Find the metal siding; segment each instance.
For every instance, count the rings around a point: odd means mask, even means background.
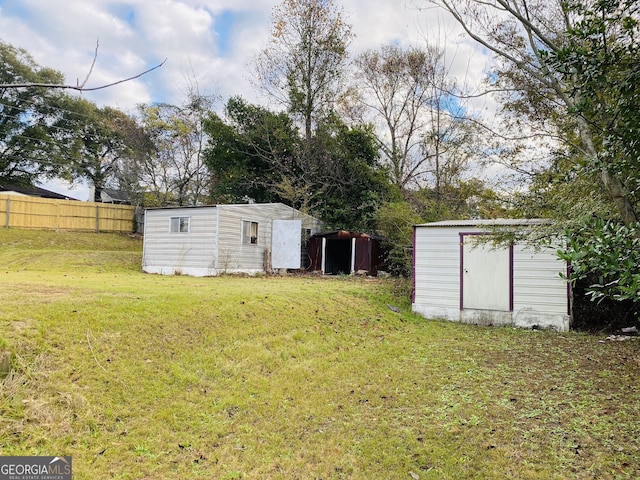
[[[354,238],[355,244],[355,258],[352,257],[352,262],[354,262],[354,266],[353,270],[357,272],[358,271],[364,270],[373,274],[375,273],[371,271],[373,266],[372,251],[372,239],[368,237],[363,237],[361,238]]]
[[[459,309],[459,286],[460,282],[459,267],[459,238],[456,232],[451,229],[443,228],[423,228],[417,227],[415,245],[415,304],[428,305],[432,307],[451,309]]]
[[[215,246],[216,228],[216,207],[196,209],[184,208],[153,210],[148,210],[145,215],[143,267],[145,271],[162,271],[168,273],[183,273],[194,268],[199,269],[211,270],[210,274],[214,274],[216,266]],[[170,233],[170,221],[171,217],[190,217],[190,233]]]
[[[514,249],[514,312],[526,308],[533,309],[542,313],[558,315],[567,315],[568,296],[566,281],[560,277],[560,273],[566,272],[566,264],[557,257],[554,249],[535,251],[518,244]]]
[[[431,228],[453,227],[462,228],[466,231],[470,228],[474,228],[497,227],[502,226],[506,227],[515,226],[526,226],[539,225],[549,223],[549,221],[545,219],[468,219],[464,220],[451,220],[426,223],[417,225],[417,226]]]
[[[566,265],[556,257],[555,249],[535,251],[522,245],[516,245],[513,249],[513,312],[491,312],[487,310],[460,310],[459,299],[460,271],[460,234],[482,233],[483,229],[466,226],[442,226],[430,225],[429,227],[417,226],[415,232],[415,298],[412,307],[414,311],[428,318],[442,317],[452,320],[489,325],[507,324],[528,328],[552,328],[562,331],[569,330],[567,285],[558,273],[566,271]]]
[[[308,251],[310,259],[310,263],[309,268],[310,271],[318,271],[322,270],[323,250],[322,246],[323,242],[323,237],[313,237],[309,239],[309,246]]]
[[[323,228],[321,221],[282,204],[244,204],[197,207],[149,209],[145,213],[146,228],[144,234],[143,270],[154,273],[172,274],[181,273],[192,275],[215,275],[223,271],[252,273],[264,271],[264,249],[271,247],[272,219],[300,220],[303,228],[310,229],[313,235]],[[242,220],[258,222],[258,244],[242,245]],[[187,216],[191,218],[190,233],[170,233],[170,217]]]
[[[312,234],[321,227],[321,223],[316,219],[283,204],[266,204],[219,205],[219,233],[218,237],[220,258],[218,268],[223,271],[260,272],[264,271],[264,261],[265,249],[271,248],[272,232],[272,223],[273,219],[290,220],[301,220],[303,228],[308,228],[312,230]],[[242,244],[242,221],[258,222],[258,244]]]
[[[265,248],[270,248],[271,236],[271,209],[267,206],[256,204],[248,204],[246,205],[222,205],[218,207],[220,211],[219,226],[219,267],[221,271],[244,271],[248,272],[264,270],[264,254]],[[242,224],[244,220],[258,223],[258,239],[256,244],[242,244]]]

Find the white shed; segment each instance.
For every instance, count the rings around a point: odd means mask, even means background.
[[[567,265],[556,256],[555,249],[547,248],[535,249],[519,243],[506,247],[496,247],[489,242],[478,242],[478,235],[490,235],[491,228],[497,226],[524,228],[544,221],[540,220],[466,220],[437,222],[414,226],[414,255],[413,276],[414,286],[412,304],[413,311],[429,318],[442,318],[454,321],[485,325],[509,325],[528,328],[550,328],[562,331],[569,330],[571,315],[570,289],[567,282],[559,274],[567,272]]]
[[[154,208],[145,210],[143,253],[143,272],[169,275],[178,274],[197,276],[213,276],[223,273],[260,273],[269,270],[304,268],[306,239],[322,229],[322,221],[280,203]]]

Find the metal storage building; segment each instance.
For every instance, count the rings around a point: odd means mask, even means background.
[[[561,331],[569,330],[571,317],[571,296],[568,284],[559,274],[567,272],[567,265],[556,256],[555,249],[547,248],[535,249],[519,243],[506,247],[496,247],[489,242],[478,242],[478,235],[489,235],[493,227],[527,228],[544,220],[467,220],[436,222],[414,226],[414,256],[413,275],[414,287],[412,303],[412,310],[428,318],[441,318],[469,323],[487,325],[508,325],[530,328],[551,328]]]
[[[180,274],[198,276],[213,276],[223,273],[245,273],[252,274],[282,269],[298,269],[306,267],[306,239],[322,228],[322,221],[280,203],[248,204],[155,208],[145,210],[143,253],[143,272],[169,275]]]
[[[353,232],[342,230],[317,234],[311,237],[309,243],[310,270],[320,271],[324,274],[351,274],[357,272],[365,272],[369,275],[375,276],[382,267],[385,260],[385,253],[381,243],[383,238],[359,232]]]

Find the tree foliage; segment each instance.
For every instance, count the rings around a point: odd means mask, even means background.
[[[317,152],[322,152],[324,172],[320,177],[321,182],[313,188],[321,193],[313,208],[326,223],[334,228],[373,232],[375,228],[376,212],[383,204],[400,196],[399,190],[392,185],[386,170],[379,165],[379,153],[372,127],[364,125],[348,126],[335,117],[333,121],[323,124],[317,133]]]
[[[330,117],[317,128],[310,140],[314,169],[309,169],[309,163],[301,161],[301,152],[306,141],[299,132],[290,116],[283,112],[277,113],[260,106],[252,105],[238,97],[233,97],[226,103],[224,119],[213,113],[205,125],[210,138],[206,154],[206,161],[213,177],[212,196],[216,201],[261,202],[278,201],[318,215],[328,224],[336,228],[372,230],[375,210],[390,197],[391,188],[384,169],[379,168],[377,146],[369,126],[347,126],[336,117]]]
[[[463,107],[453,95],[455,88],[454,82],[449,77],[443,48],[429,45],[423,49],[414,47],[407,49],[392,44],[383,46],[378,50],[369,50],[355,58],[356,76],[360,93],[356,100],[365,106],[364,116],[380,127],[377,136],[384,162],[388,166],[394,183],[404,190],[420,188],[431,186],[439,194],[440,189],[457,181],[466,169],[473,154],[472,146],[475,140],[474,124],[465,121]]]
[[[376,228],[385,236],[384,247],[387,251],[386,270],[395,275],[408,277],[412,275],[413,243],[413,226],[424,221],[409,203],[401,199],[382,204],[376,213]]]
[[[584,168],[588,171],[601,171],[604,185],[618,209],[620,218],[629,225],[640,220],[640,109],[640,28],[637,2],[626,0],[595,0],[591,2],[566,2],[565,9],[577,18],[567,30],[567,40],[560,49],[549,52],[549,64],[554,67],[562,81],[568,85],[568,93],[574,101],[567,111],[582,122],[583,137],[588,136],[592,154]]]
[[[42,176],[54,176],[60,172],[67,154],[65,142],[69,135],[66,112],[62,108],[65,103],[66,95],[40,87],[28,87],[18,88],[0,87],[0,183],[11,183],[30,184]],[[42,67],[35,62],[28,52],[0,41],[0,83],[29,82],[59,82],[63,80],[62,74],[51,69]]]
[[[69,135],[64,141],[67,146],[67,155],[60,175],[72,181],[82,180],[99,189],[109,187],[126,189],[125,180],[122,175],[125,165],[132,161],[137,154],[136,149],[138,145],[136,138],[140,134],[136,119],[117,109],[110,107],[99,107],[83,98],[67,97],[65,104],[68,120],[66,124]]]
[[[144,150],[145,155],[139,161],[137,169],[141,181],[147,188],[147,205],[197,205],[203,202],[209,194],[210,184],[209,172],[205,162],[205,149],[208,141],[205,129],[205,122],[211,107],[212,99],[192,92],[182,106],[168,104],[140,105],[139,110],[144,131],[149,138],[152,148]]]
[[[496,67],[491,77],[493,88],[502,94],[504,118],[510,120],[510,125],[528,133],[527,140],[536,135],[543,136],[574,152],[575,168],[599,174],[601,188],[610,198],[623,222],[632,223],[638,220],[638,210],[636,174],[629,178],[628,166],[637,164],[634,150],[615,147],[624,131],[632,149],[638,143],[631,140],[635,130],[629,127],[637,123],[638,110],[628,107],[637,103],[638,76],[637,59],[638,46],[636,2],[628,0],[591,0],[584,2],[552,0],[497,0],[493,2],[433,0],[450,12],[471,37],[496,55]]]
[[[285,177],[295,177],[298,172],[295,159],[295,152],[299,147],[297,130],[289,116],[284,113],[274,113],[263,107],[250,104],[240,97],[232,97],[226,102],[224,118],[212,112],[205,124],[205,129],[209,137],[209,143],[205,153],[206,162],[213,176],[211,195],[216,202],[245,202],[249,199],[258,202],[288,201],[294,203],[298,201],[298,194],[278,194],[278,187]]]
[[[344,20],[342,11],[335,6],[332,0],[285,0],[275,8],[272,15],[273,27],[271,41],[256,59],[257,83],[303,125],[306,140],[310,141],[314,128],[325,115],[330,112],[343,87],[342,80],[345,66],[348,56],[347,50],[352,38],[351,27]]]
[[[631,293],[617,289],[617,282],[636,289],[634,273],[640,268],[637,257],[626,249],[635,248],[640,208],[640,143],[639,139],[640,127],[640,70],[638,60],[640,44],[637,2],[632,0],[497,0],[490,2],[478,0],[433,0],[450,12],[471,37],[495,54],[496,66],[490,77],[491,87],[499,93],[505,125],[522,132],[520,146],[532,143],[532,138],[543,139],[547,144],[545,163],[537,169],[529,191],[515,198],[524,202],[527,214],[541,213],[555,219],[550,234],[569,235],[569,247],[560,255],[575,262],[572,281],[588,274],[602,280],[593,283],[589,290],[592,298],[622,300]],[[614,252],[622,260],[616,263],[611,256]],[[522,149],[516,149],[517,155],[523,159]]]
[[[29,185],[44,179],[58,177],[74,182],[85,182],[98,188],[113,187],[126,191],[133,200],[140,189],[139,177],[132,174],[135,159],[141,156],[140,149],[149,149],[149,145],[135,119],[120,110],[110,107],[100,107],[78,96],[65,93],[63,89],[90,90],[82,84],[76,87],[63,85],[63,75],[51,69],[39,66],[26,51],[0,41],[0,182]]]
[[[566,232],[568,240],[567,246],[559,252],[560,257],[568,262],[572,267],[568,278],[573,284],[586,279],[593,279],[588,286],[588,294],[593,300],[601,301],[607,298],[619,301],[631,301],[635,303],[640,302],[640,272],[637,268],[640,264],[640,225],[636,224],[628,225],[613,221],[605,221],[601,219],[592,219],[580,229],[573,229]]]

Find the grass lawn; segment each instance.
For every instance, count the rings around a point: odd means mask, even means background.
[[[238,277],[198,278],[141,274],[141,240],[120,235],[37,232],[0,229],[0,345],[13,353],[13,370],[0,386],[0,455],[72,455],[74,479],[567,479],[639,478],[640,470],[640,341],[612,342],[602,336],[472,326],[424,319],[411,314],[405,284],[367,279],[300,277]],[[401,307],[401,313],[392,312],[386,305]]]

